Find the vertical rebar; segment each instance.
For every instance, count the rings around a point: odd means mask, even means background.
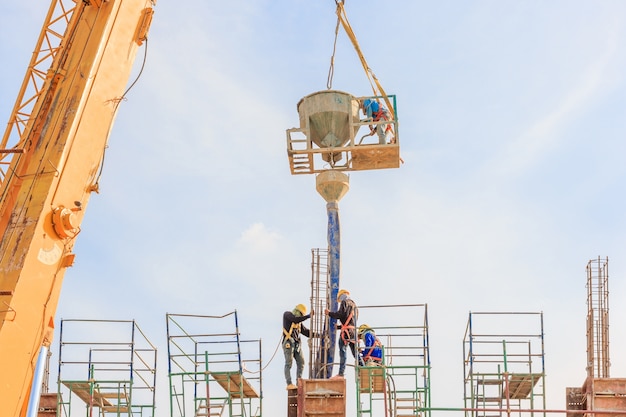
[[[609,314],[608,291],[608,257],[604,259],[599,258],[589,261],[586,268],[587,274],[587,305],[588,309],[587,316],[587,375],[590,377],[605,378],[610,378],[609,333]]]

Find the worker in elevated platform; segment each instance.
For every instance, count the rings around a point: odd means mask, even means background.
[[[310,314],[306,314],[308,308],[303,304],[299,304],[291,311],[285,311],[283,315],[283,328],[282,343],[285,359],[285,363],[284,372],[288,390],[298,388],[292,383],[291,370],[294,357],[297,365],[297,379],[302,377],[304,366],[304,358],[301,346],[300,334],[310,338],[310,330],[305,327],[303,322],[311,317],[313,310]]]
[[[340,336],[338,342],[340,361],[338,374],[334,377],[343,378],[345,372],[347,355],[346,351],[349,346],[354,358],[359,360],[359,364],[363,365],[362,361],[356,351],[356,326],[358,315],[358,309],[355,303],[350,297],[349,291],[342,289],[338,291],[337,300],[339,304],[339,308],[336,312],[332,312],[327,309],[324,312],[330,317],[341,321],[341,325],[339,326]]]
[[[391,121],[391,117],[389,111],[377,100],[368,98],[360,100],[360,108],[365,117],[365,121],[379,122],[386,121]],[[393,133],[392,123],[378,123],[380,124],[370,125],[371,134],[376,132],[379,138],[379,144],[387,144],[387,137],[390,136],[389,143],[395,143],[395,137]]]
[[[364,345],[360,350],[359,348],[361,357],[366,366],[374,366],[382,364],[382,344],[371,327],[365,323],[359,326],[358,335],[359,341],[363,341]]]

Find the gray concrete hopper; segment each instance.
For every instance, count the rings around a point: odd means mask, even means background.
[[[300,128],[309,130],[309,139],[321,148],[341,147],[353,140],[358,130],[358,126],[354,126],[354,121],[359,121],[359,105],[355,97],[347,93],[335,90],[327,90],[311,94],[301,99],[297,106],[300,120]]]

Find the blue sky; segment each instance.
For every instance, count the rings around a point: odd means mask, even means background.
[[[626,3],[619,1],[401,1],[347,0],[345,9],[369,64],[387,92],[397,96],[403,166],[398,169],[351,173],[349,192],[340,203],[342,238],[342,283],[360,304],[428,303],[431,339],[433,406],[462,407],[462,339],[469,311],[544,311],[548,407],[563,409],[565,387],[581,385],[585,377],[586,266],[588,259],[609,256],[612,377],[626,376],[626,362],[617,354],[626,348],[619,320],[626,312],[625,206],[626,156]],[[282,312],[310,298],[310,249],[326,246],[326,211],[312,176],[291,176],[287,163],[285,130],[298,125],[297,102],[309,93],[325,90],[336,24],[335,1],[245,0],[237,2],[159,0],[147,46],[147,63],[141,78],[120,108],[107,152],[100,194],[92,195],[75,249],[76,262],[66,275],[57,318],[136,319],[165,358],[165,312],[217,315],[237,309],[243,334],[262,338],[268,361],[279,339]],[[0,114],[7,120],[49,4],[41,1],[0,4],[0,50],[2,65]],[[367,78],[348,39],[341,30],[337,46],[333,87],[358,96],[370,94]],[[264,415],[282,415],[286,400],[280,353],[264,373]],[[168,415],[167,385],[161,383],[157,416]]]

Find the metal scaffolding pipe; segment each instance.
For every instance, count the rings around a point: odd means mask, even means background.
[[[35,370],[34,377],[31,387],[30,396],[28,404],[27,417],[36,417],[38,413],[41,390],[45,368],[45,363],[48,352],[48,346],[43,345],[40,350]]]

